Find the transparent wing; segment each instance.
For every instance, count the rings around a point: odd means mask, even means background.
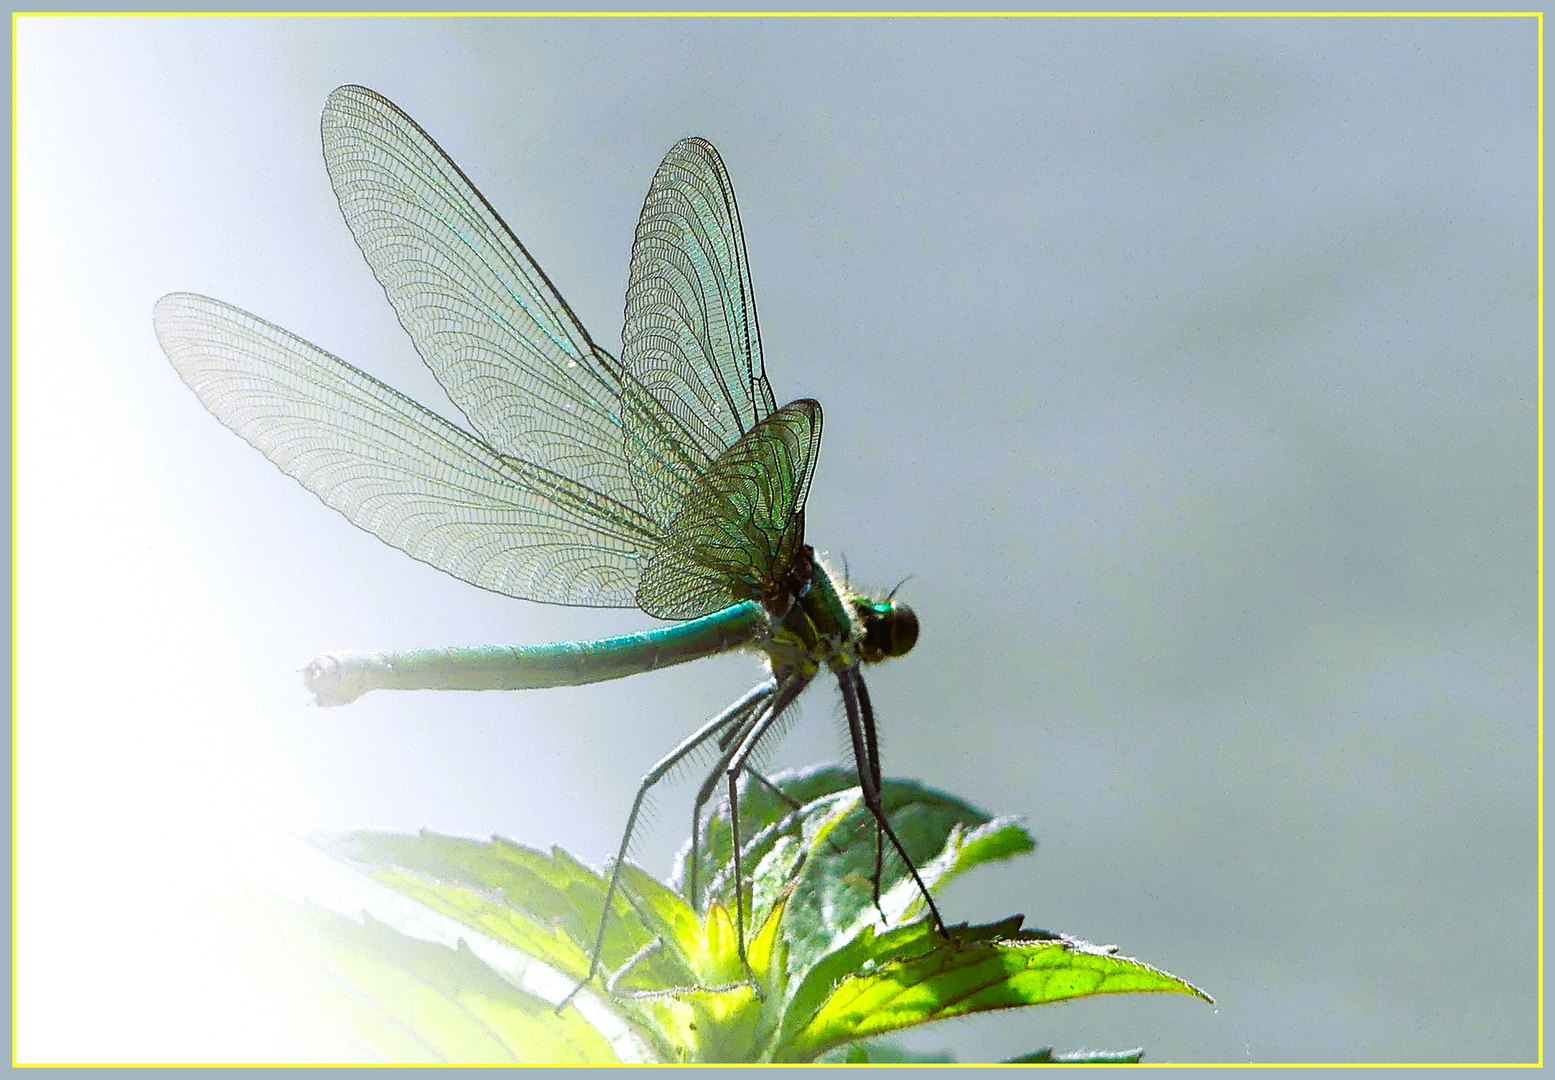
[[[215,416],[350,521],[414,557],[473,584],[518,598],[584,606],[632,606],[642,562],[661,542],[654,524],[639,512],[565,476],[503,454],[350,365],[275,326],[219,301],[193,294],[170,294],[157,303],[153,319],[161,345],[179,374]]]
[[[708,614],[743,600],[764,601],[782,591],[788,571],[803,545],[803,510],[820,442],[822,417],[819,403],[803,398],[784,406],[756,425],[711,465],[670,525],[668,538],[644,569],[637,597],[640,608],[660,618],[686,619]]]
[[[321,118],[324,158],[345,220],[416,348],[474,430],[497,452],[540,465],[625,505],[640,506],[621,453],[619,405],[623,375],[620,363],[596,344],[505,223],[431,137],[392,103],[369,89],[347,85],[330,93]]]
[[[634,241],[627,294],[622,359],[628,373],[622,407],[626,459],[646,510],[663,525],[675,516],[714,460],[774,411],[776,403],[764,372],[754,301],[739,217],[730,180],[715,149],[703,139],[683,139],[664,157],[645,200]]]

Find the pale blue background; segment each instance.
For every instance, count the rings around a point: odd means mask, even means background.
[[[446,411],[342,224],[318,154],[317,111],[333,85],[360,81],[398,102],[439,140],[513,226],[601,342],[617,347],[630,237],[653,168],[674,139],[698,132],[722,150],[741,200],[771,378],[780,399],[814,395],[826,408],[825,442],[808,510],[809,537],[874,587],[903,586],[925,627],[916,652],[871,674],[888,768],[1029,819],[1039,853],[971,877],[944,898],[949,918],[983,920],[1022,910],[1033,922],[1118,946],[1210,989],[1219,1007],[1175,997],[1113,998],[945,1024],[911,1040],[986,1061],[1041,1046],[1145,1047],[1154,1061],[1528,1061],[1536,1051],[1536,52],[1533,20],[567,20],[24,19],[18,30],[18,1055],[31,1060],[245,1056],[241,1015],[191,1025],[177,1003],[218,993],[181,973],[193,947],[170,899],[198,906],[223,850],[273,829],[429,828],[563,846],[596,863],[613,850],[636,779],[658,754],[754,678],[754,661],[734,657],[600,687],[523,695],[376,695],[337,712],[309,709],[295,672],[317,651],[590,637],[648,625],[641,613],[557,609],[507,600],[456,582],[353,529],[207,416],[158,351],[149,312],[162,292],[190,288],[254,310]],[[843,754],[833,689],[813,690],[772,768]],[[660,873],[685,829],[686,787],[665,796],[638,855]]]

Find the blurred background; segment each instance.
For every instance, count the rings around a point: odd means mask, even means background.
[[[807,513],[808,538],[867,586],[901,589],[924,625],[917,650],[870,673],[887,770],[1029,819],[1037,854],[962,880],[942,902],[948,919],[988,920],[1021,910],[1033,923],[1108,943],[1199,984],[1218,998],[1114,997],[943,1024],[911,1035],[911,1045],[991,1061],[1039,1047],[1145,1047],[1148,1061],[1529,1061],[1537,1053],[1537,23],[1531,19],[439,19],[25,18],[16,23],[16,1058],[23,1061],[243,1059],[265,1053],[252,1017],[224,1004],[220,937],[201,921],[231,874],[258,874],[278,836],[354,828],[429,829],[563,847],[597,866],[614,850],[638,778],[659,755],[758,676],[752,657],[725,657],[613,684],[522,694],[376,694],[336,711],[310,707],[297,672],[317,651],[591,638],[650,626],[641,612],[566,609],[510,600],[453,580],[353,528],[212,419],[172,372],[151,331],[151,305],[169,290],[204,291],[284,326],[458,420],[405,337],[340,218],[320,157],[317,113],[331,87],[358,81],[393,99],[437,139],[506,219],[603,346],[618,348],[630,237],[654,167],[676,138],[701,133],[722,151],[740,199],[770,378],[779,399],[819,398],[827,428]],[[847,757],[835,687],[817,685],[768,768]],[[691,783],[666,791],[635,856],[661,876],[687,829]]]

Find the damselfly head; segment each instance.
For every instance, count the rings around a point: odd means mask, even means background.
[[[904,655],[912,649],[918,637],[919,627],[917,616],[907,604],[890,599],[876,601],[858,597],[854,602],[864,632],[859,648],[861,660],[872,663]]]

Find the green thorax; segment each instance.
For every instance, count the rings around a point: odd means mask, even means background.
[[[814,565],[808,588],[797,597],[764,646],[776,675],[798,668],[812,674],[824,665],[836,671],[905,654],[915,642],[918,630],[917,618],[910,608],[889,598],[880,601],[841,586],[820,557],[807,550]]]

